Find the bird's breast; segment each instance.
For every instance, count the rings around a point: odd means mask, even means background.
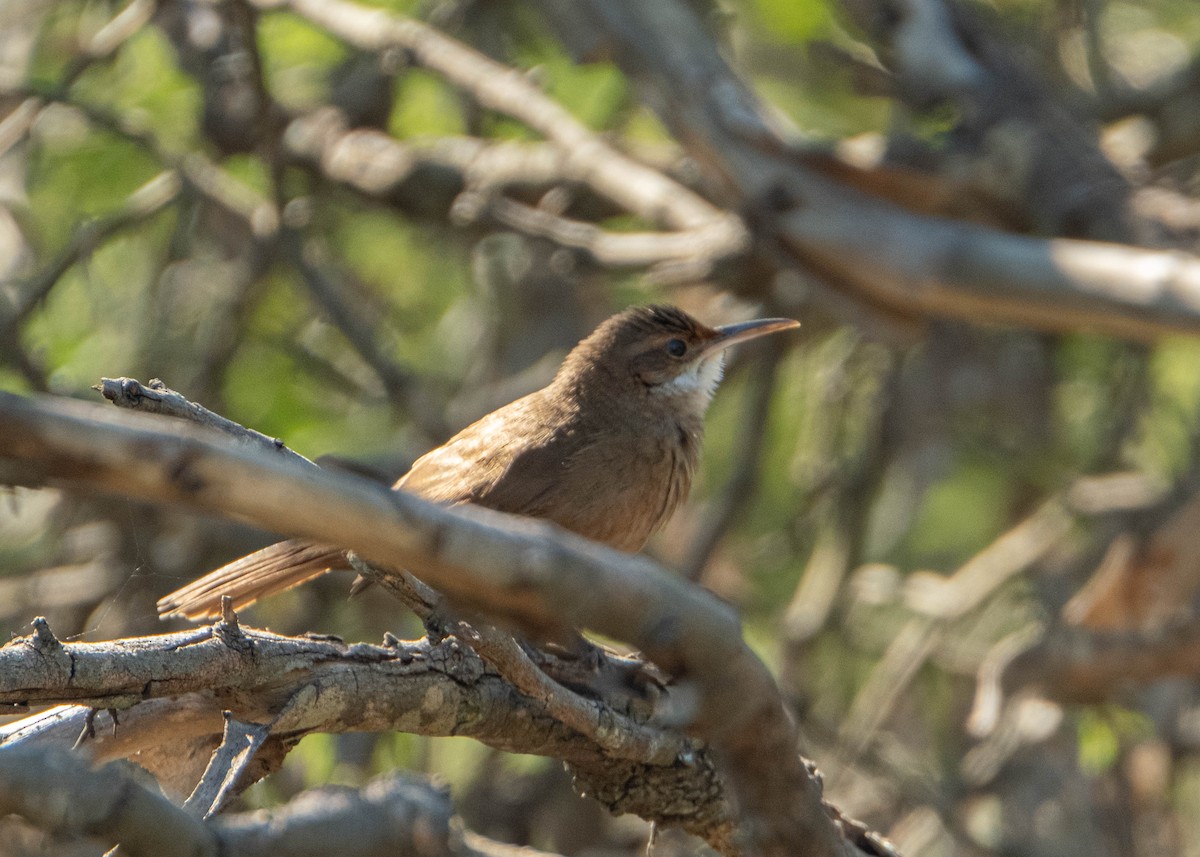
[[[568,529],[621,550],[636,551],[666,522],[687,497],[698,457],[700,437],[696,430],[670,425],[656,431],[641,430],[613,432],[592,438],[563,463],[561,490],[555,492],[559,501],[547,510],[546,516]]]

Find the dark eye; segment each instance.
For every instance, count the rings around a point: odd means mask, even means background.
[[[681,357],[687,352],[687,345],[682,339],[670,339],[665,346],[668,354],[674,357]]]

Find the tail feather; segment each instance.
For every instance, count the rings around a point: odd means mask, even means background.
[[[161,618],[182,617],[193,619],[211,619],[221,616],[223,596],[230,595],[234,610],[245,608],[259,599],[285,590],[306,582],[334,568],[344,567],[346,563],[343,550],[300,540],[290,540],[280,542],[232,562],[161,598],[157,604]]]

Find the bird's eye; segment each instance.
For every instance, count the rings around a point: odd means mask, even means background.
[[[687,345],[682,339],[671,339],[666,344],[666,349],[667,353],[674,357],[681,357],[687,352]]]

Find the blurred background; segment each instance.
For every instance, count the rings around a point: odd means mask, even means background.
[[[299,11],[212,0],[4,0],[0,5],[0,389],[100,399],[90,388],[103,376],[153,379],[312,458],[392,482],[416,457],[484,413],[548,382],[566,351],[608,314],[632,303],[675,302],[713,325],[758,315],[793,315],[802,331],[739,350],[711,410],[700,478],[690,501],[648,552],[738,606],[748,640],[778,675],[835,804],[893,838],[905,855],[1200,855],[1200,641],[1195,622],[1200,559],[1200,341],[1182,332],[1129,342],[1061,325],[1040,330],[894,312],[781,257],[757,229],[756,200],[736,200],[687,141],[667,130],[634,81],[601,54],[579,57],[542,15],[553,4],[465,0],[384,3],[515,69],[609,145],[745,219],[752,242],[736,259],[682,273],[614,263],[505,215],[495,196],[620,234],[661,226],[539,163],[541,134],[481,102],[406,50],[349,43]],[[806,154],[900,174],[943,206],[934,213],[1022,235],[1103,240],[1193,254],[1200,226],[1200,7],[1189,0],[1003,0],[943,3],[923,0],[695,0],[685,5]],[[131,502],[16,489],[0,495],[0,632],[22,635],[39,614],[64,638],[96,640],[161,632],[154,600],[203,572],[273,540],[272,535]],[[464,740],[352,734],[306,738],[281,771],[243,796],[244,805],[271,805],[314,783],[357,783],[396,765],[442,776],[473,830],[570,854],[633,854],[646,846],[645,824],[611,817],[575,794],[557,761],[504,755]],[[421,633],[385,595],[346,600],[349,577],[335,575],[247,610],[242,621],[288,633],[310,630],[355,640]],[[920,85],[903,22],[938,20],[999,83],[973,100]],[[464,150],[519,151],[517,175],[481,190]],[[0,852],[43,853],[32,833],[4,823]],[[353,128],[360,146],[333,147]]]

